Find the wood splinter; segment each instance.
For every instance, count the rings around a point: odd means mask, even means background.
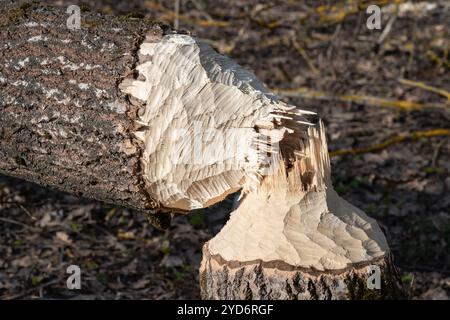
[[[377,223],[367,215],[338,196],[331,185],[329,157],[322,123],[315,114],[282,102],[249,72],[196,38],[176,33],[141,20],[122,20],[84,12],[81,30],[67,30],[65,11],[34,4],[23,9],[14,1],[5,1],[1,9],[0,38],[2,45],[0,79],[0,173],[24,179],[74,194],[144,211],[183,212],[206,207],[223,200],[228,194],[242,189],[242,201],[222,231],[204,246],[200,274],[201,293],[204,299],[330,299],[393,298],[402,296],[386,240]],[[380,271],[381,290],[373,289],[367,285],[374,269]],[[160,216],[152,216],[162,227]]]

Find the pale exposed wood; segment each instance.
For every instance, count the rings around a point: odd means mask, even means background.
[[[294,159],[279,158],[279,168],[271,175],[266,176],[256,190],[247,194],[219,234],[204,245],[202,263],[200,269],[200,281],[203,299],[384,299],[401,298],[403,293],[385,236],[376,222],[360,210],[338,196],[331,185],[329,159],[322,125],[320,123],[304,132],[309,139],[300,147]],[[368,281],[372,273],[372,268],[380,268],[380,289],[369,288]],[[307,181],[304,175],[309,172]]]
[[[302,115],[309,113],[289,106],[275,98],[253,74],[239,66],[232,60],[215,52],[210,46],[188,35],[173,34],[164,36],[161,40],[146,39],[141,45],[138,53],[139,61],[136,67],[141,79],[125,79],[120,86],[122,91],[135,98],[134,103],[142,109],[136,122],[141,127],[135,134],[138,139],[143,142],[145,148],[142,159],[145,180],[149,193],[165,207],[184,210],[203,208],[222,199],[231,192],[243,187],[249,187],[252,181],[259,181],[261,176],[261,168],[267,165],[261,161],[261,154],[281,140],[287,129],[281,124],[282,116],[286,117],[291,113],[300,119]]]

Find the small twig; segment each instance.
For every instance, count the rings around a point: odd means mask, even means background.
[[[37,290],[40,291],[47,287],[57,283],[61,281],[61,279],[54,279],[42,284],[37,287],[26,290],[14,295],[10,296],[5,295],[0,297],[0,300],[13,300],[21,298]]]
[[[327,57],[331,62],[335,61],[332,59],[332,54],[335,42],[341,30],[342,26],[342,25],[340,22],[336,27],[334,32],[328,44],[327,53]]]
[[[436,93],[445,97],[446,97],[449,102],[450,102],[450,94],[447,90],[427,85],[424,83],[416,81],[414,81],[406,79],[399,79],[399,82],[405,85],[413,86],[428,91]]]
[[[191,18],[184,15],[178,14],[179,21],[183,21],[184,23],[202,26],[203,27],[210,27],[210,26],[223,28],[229,26],[229,21],[218,21],[214,20],[204,19]],[[175,16],[176,14],[174,10],[168,9],[158,3],[152,2],[147,2],[147,6],[151,9],[163,11],[163,15],[158,18],[162,21],[167,21],[167,22],[175,20]]]
[[[180,0],[175,0],[174,7],[175,5],[174,12],[174,29],[179,29],[179,16],[180,4]]]
[[[38,219],[32,215],[29,210],[25,208],[22,204],[16,201],[0,201],[0,204],[13,204],[17,206],[25,212],[32,220],[36,221]]]
[[[39,230],[35,228],[27,225],[21,222],[6,218],[0,217],[0,221],[11,224],[13,224],[21,226],[26,229],[30,230],[34,232],[36,232]]]
[[[437,162],[437,160],[439,156],[440,151],[442,147],[448,139],[444,139],[440,142],[439,142],[434,151],[432,161],[432,167],[435,167]]]
[[[194,5],[197,9],[197,10],[201,11],[204,16],[209,20],[212,21],[214,20],[209,13],[205,11],[202,5],[196,0],[190,0],[190,2],[194,4]]]
[[[278,21],[267,22],[262,19],[257,18],[257,15],[266,10],[270,9],[276,5],[274,4],[268,4],[264,5],[258,4],[260,5],[257,5],[251,10],[249,15],[248,16],[249,20],[255,23],[264,28],[270,29],[274,29],[280,26],[280,22]]]
[[[392,26],[397,18],[398,12],[398,5],[396,5],[396,9],[395,12],[390,18],[386,26],[381,34],[378,39],[377,42],[378,45],[381,45],[390,32],[392,28]]]
[[[347,102],[365,104],[373,106],[378,106],[396,108],[404,110],[409,110],[422,109],[423,105],[421,103],[408,100],[394,100],[390,99],[371,96],[361,95],[356,95],[350,94],[352,95],[344,95],[339,97],[339,100]]]
[[[294,97],[298,96],[302,98],[312,99],[323,100],[333,100],[334,98],[327,93],[317,90],[306,87],[298,87],[300,88],[286,89],[276,88],[272,88],[272,90],[278,94],[280,94],[289,97]]]
[[[450,275],[450,271],[446,270],[445,269],[442,273],[439,269],[431,267],[426,266],[422,266],[415,264],[413,266],[409,266],[403,265],[396,265],[403,270],[411,272],[437,272],[444,275]]]
[[[412,279],[410,285],[409,296],[412,297],[413,295],[415,283],[415,276],[416,275],[412,274]]]
[[[434,129],[436,130],[416,131],[408,135],[398,135],[388,139],[380,143],[371,146],[358,148],[337,150],[330,152],[330,157],[342,155],[354,155],[375,152],[382,150],[394,144],[409,140],[416,140],[420,138],[426,138],[440,136],[450,136],[450,130],[446,129]]]
[[[237,36],[232,39],[230,45],[228,45],[225,49],[225,53],[229,55],[231,55],[232,51],[235,49],[236,45],[243,37],[246,31],[246,29],[245,27],[241,27],[238,32]]]
[[[306,61],[309,68],[316,76],[320,76],[320,72],[315,66],[309,57],[304,49],[301,45],[296,36],[292,38],[292,45],[303,58]]]
[[[273,88],[272,90],[279,94],[287,96],[299,96],[303,98],[322,100],[332,100],[344,102],[356,103],[371,106],[393,108],[401,109],[405,111],[418,110],[423,110],[448,109],[446,105],[434,103],[435,104],[430,105],[408,100],[396,100],[372,96],[354,94],[338,96],[333,96],[325,92],[319,91],[305,87],[299,87],[301,88],[287,89],[283,89]]]
[[[17,204],[25,213],[31,220],[36,221],[37,219],[36,217],[32,215],[30,211],[27,209],[21,204]]]

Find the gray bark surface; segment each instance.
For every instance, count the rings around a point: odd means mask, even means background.
[[[139,162],[141,147],[131,133],[137,129],[133,121],[137,115],[137,109],[118,88],[121,79],[132,75],[139,45],[146,36],[161,37],[163,32],[159,25],[140,19],[109,17],[89,12],[81,12],[81,30],[70,30],[66,23],[70,15],[60,8],[45,7],[33,2],[0,1],[0,173],[23,179],[77,195],[143,210],[159,206],[146,192],[141,179]]]

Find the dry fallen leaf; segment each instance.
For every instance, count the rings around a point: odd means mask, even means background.
[[[56,236],[56,239],[61,241],[67,244],[72,244],[72,241],[67,233],[60,231],[61,232],[57,232],[55,238]]]

